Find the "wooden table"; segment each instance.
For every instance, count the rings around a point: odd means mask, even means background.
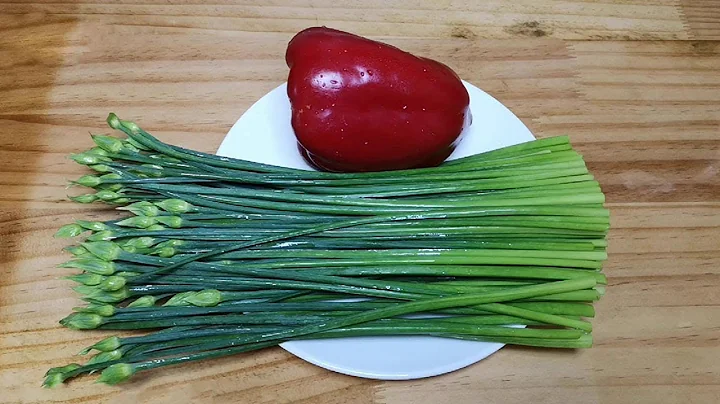
[[[220,0],[207,4],[203,0],[39,1],[3,0],[0,9],[0,402],[133,402],[480,403],[509,402],[542,403],[720,403],[720,0],[489,1],[380,1],[346,2],[335,0],[284,1]],[[260,96],[287,78],[283,55],[288,38],[304,27],[323,24],[378,38],[418,54],[446,62],[464,78],[489,92],[515,112],[538,137],[569,134],[604,188],[612,215],[608,293],[597,306],[596,347],[580,352],[508,348],[471,367],[442,377],[406,382],[380,382],[338,375],[304,362],[277,348],[247,355],[158,371],[121,387],[92,385],[89,377],[52,391],[39,388],[45,369],[72,361],[76,352],[98,338],[98,333],[73,332],[56,324],[78,301],[62,277],[70,272],[53,267],[65,259],[60,250],[67,242],[52,239],[53,230],[75,218],[107,216],[100,208],[67,202],[65,184],[83,171],[65,156],[90,145],[89,132],[106,132],[104,120],[110,110],[135,120],[167,141],[213,152],[234,121]]]

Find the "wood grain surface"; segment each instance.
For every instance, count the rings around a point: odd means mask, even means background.
[[[122,0],[116,1],[0,0],[0,402],[221,403],[689,403],[720,403],[720,19],[720,0],[411,1],[267,0]],[[478,364],[442,377],[404,382],[380,382],[339,375],[298,360],[279,348],[155,372],[120,387],[96,386],[86,377],[54,391],[39,388],[45,369],[72,361],[76,352],[102,335],[62,329],[57,322],[78,302],[67,281],[58,279],[70,271],[57,268],[65,242],[50,237],[56,228],[76,218],[109,217],[112,213],[99,207],[74,204],[66,200],[66,182],[83,171],[65,156],[91,144],[88,134],[105,132],[104,118],[110,110],[136,121],[166,141],[213,152],[232,124],[255,100],[286,79],[284,48],[294,32],[311,25],[328,25],[381,39],[421,55],[441,60],[512,109],[538,137],[569,134],[603,187],[612,213],[607,295],[597,306],[596,347],[578,353],[508,347]]]

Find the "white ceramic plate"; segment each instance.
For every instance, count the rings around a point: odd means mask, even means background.
[[[281,345],[284,349],[305,360],[321,367],[345,374],[368,378],[390,380],[403,380],[435,376],[465,367],[487,357],[501,348],[504,344],[476,342],[432,337],[401,336],[395,337],[365,337],[287,342]],[[290,105],[284,84],[265,95],[243,114],[230,130],[216,154],[258,162],[302,169],[312,169],[299,154],[290,121],[291,116]],[[449,159],[457,158],[533,140],[533,136],[526,126],[509,110],[491,96],[471,84],[464,82],[470,96],[470,106],[473,117],[473,124],[464,130],[463,139]]]

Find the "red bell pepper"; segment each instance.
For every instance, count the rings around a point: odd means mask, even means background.
[[[447,158],[456,145],[463,127],[470,122],[469,96],[458,76],[446,65],[426,58],[418,57],[392,46],[340,31],[323,27],[314,27],[300,32],[289,43],[286,54],[286,61],[290,69],[288,81],[288,94],[292,108],[292,124],[301,152],[310,163],[323,170],[351,172],[391,170],[438,165]]]

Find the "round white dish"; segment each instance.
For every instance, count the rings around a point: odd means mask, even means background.
[[[280,345],[286,350],[311,363],[340,373],[367,378],[390,380],[405,380],[434,376],[460,369],[483,359],[500,349],[504,344],[478,342],[422,336],[399,336],[395,337],[361,337],[287,342]],[[232,127],[217,151],[218,155],[301,169],[312,169],[299,154],[290,121],[291,112],[285,83],[269,92],[248,109]],[[462,140],[449,159],[453,159],[533,140],[533,136],[527,127],[508,109],[490,95],[469,83],[463,82],[470,95],[470,107],[473,117],[473,124],[465,129]]]

